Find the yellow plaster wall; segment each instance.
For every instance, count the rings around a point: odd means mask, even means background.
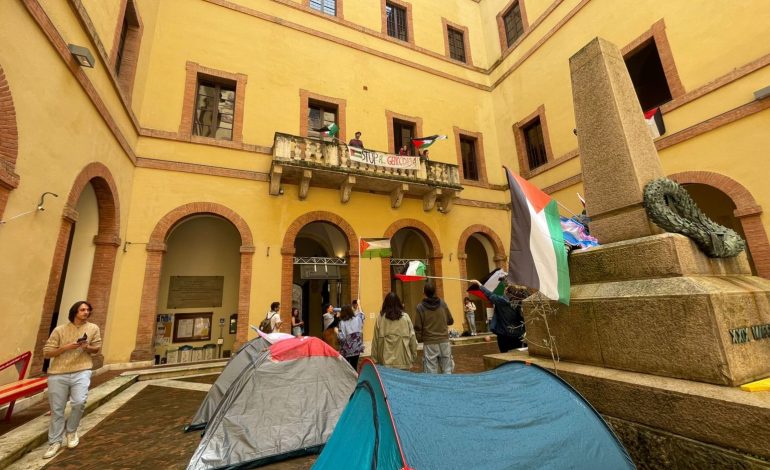
[[[124,0],[81,0],[82,5],[86,9],[98,36],[109,55],[115,46],[115,32],[118,25],[118,18],[121,12],[121,5]]]

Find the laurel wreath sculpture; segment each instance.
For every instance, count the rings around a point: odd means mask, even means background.
[[[658,178],[647,184],[644,189],[644,200],[643,204],[650,219],[664,230],[685,235],[692,239],[709,257],[720,258],[732,257],[736,256],[745,249],[745,241],[733,230],[718,224],[707,217],[697,206],[685,188],[674,181],[667,178]]]

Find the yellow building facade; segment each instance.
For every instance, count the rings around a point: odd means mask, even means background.
[[[467,284],[453,279],[478,278],[506,262],[511,226],[503,165],[517,171],[563,203],[564,215],[583,210],[575,193],[583,193],[567,59],[597,35],[612,41],[622,49],[644,110],[660,108],[666,131],[655,140],[666,174],[688,187],[709,216],[745,235],[756,275],[770,277],[770,249],[763,207],[770,202],[763,161],[769,147],[770,57],[766,25],[757,19],[770,15],[770,3],[754,0],[732,5],[590,0],[11,0],[0,2],[0,244],[2,310],[0,328],[7,332],[0,360],[30,350],[35,353],[34,372],[42,371],[41,346],[52,328],[65,321],[71,303],[86,298],[94,304],[92,320],[102,327],[104,364],[202,359],[224,355],[255,335],[247,326],[260,324],[273,300],[281,302],[282,330],[289,331],[291,305],[299,307],[308,334],[320,336],[322,303],[345,304],[359,297],[367,314],[365,337],[368,341],[384,294],[395,289],[411,314],[421,297],[422,283],[402,283],[393,277],[409,259],[423,259],[435,281],[455,317],[455,329],[463,331],[462,302]],[[416,136],[447,135],[410,169],[365,164],[351,159],[346,146],[313,130],[333,123],[339,127],[338,141],[345,143],[359,130],[366,148],[392,155]],[[390,238],[392,258],[369,258],[358,255],[361,238]],[[486,315],[476,314],[482,332]]]

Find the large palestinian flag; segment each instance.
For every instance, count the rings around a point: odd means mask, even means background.
[[[386,238],[362,238],[360,241],[360,255],[363,257],[390,257],[392,254],[390,243],[390,239]]]
[[[537,289],[548,298],[568,305],[570,293],[569,275],[567,257],[556,201],[529,182],[505,168],[511,195],[512,214],[511,229],[511,236],[508,278],[511,283]]]

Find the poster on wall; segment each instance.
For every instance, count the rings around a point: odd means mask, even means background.
[[[174,315],[173,342],[175,343],[182,342],[207,341],[211,339],[211,324],[213,312],[202,312],[200,313],[192,313],[178,314]]]
[[[167,303],[167,308],[187,308],[218,307],[222,306],[224,280],[224,276],[170,276]]]

